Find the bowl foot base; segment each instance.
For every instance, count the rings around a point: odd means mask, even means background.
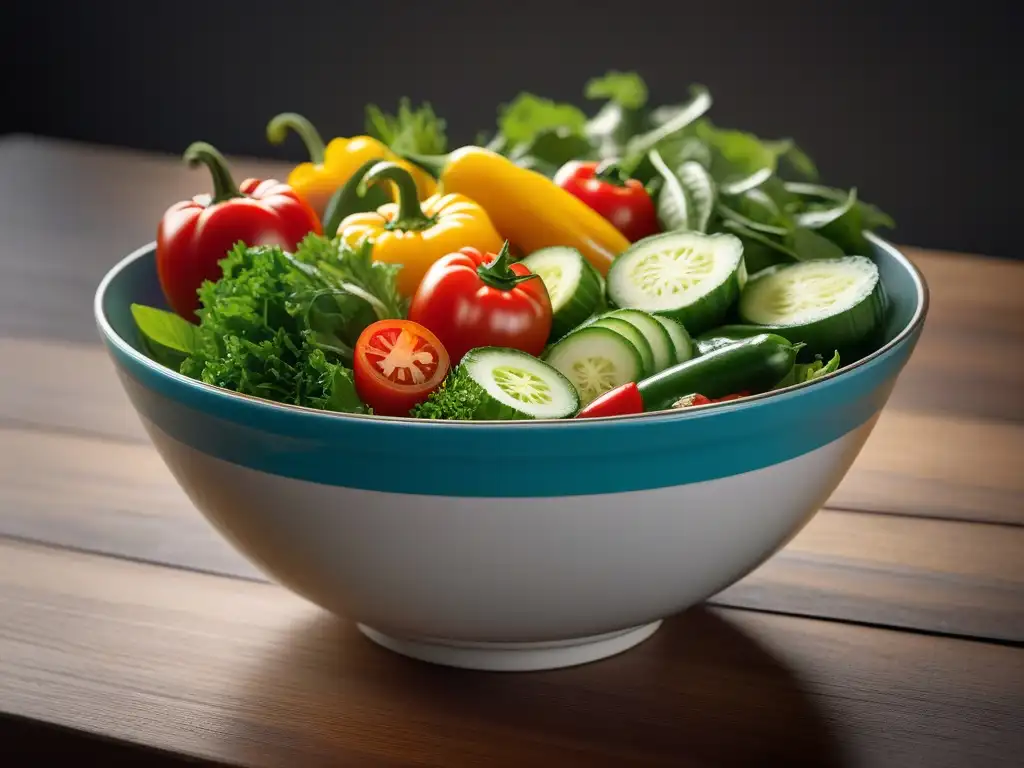
[[[540,671],[581,665],[613,656],[630,649],[651,637],[663,622],[659,621],[617,632],[553,642],[496,643],[447,641],[438,639],[420,639],[393,637],[361,624],[357,625],[360,631],[372,641],[394,652],[426,662],[447,666],[486,671]]]

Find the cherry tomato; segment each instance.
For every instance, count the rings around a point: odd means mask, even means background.
[[[507,241],[498,254],[485,254],[474,248],[465,248],[442,257],[430,266],[413,297],[407,317],[433,331],[445,346],[454,366],[471,349],[484,346],[497,346],[517,349],[539,357],[551,331],[552,310],[549,296],[542,280],[522,264],[508,262],[508,245]]]
[[[443,381],[450,367],[449,355],[439,339],[428,329],[414,322],[398,319],[386,319],[371,324],[362,333],[356,343],[353,366],[355,387],[359,397],[379,415],[406,416],[413,407],[426,399]]]
[[[655,204],[640,181],[626,177],[617,164],[611,161],[600,162],[572,160],[559,169],[553,180],[556,184],[580,199],[614,225],[631,243],[661,231],[657,217]]]

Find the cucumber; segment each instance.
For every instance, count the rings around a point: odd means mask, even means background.
[[[607,277],[607,292],[610,303],[618,307],[639,309],[654,314],[661,314],[677,320],[692,334],[698,334],[721,323],[738,297],[747,279],[743,258],[743,244],[736,236],[726,233],[707,235],[695,232],[670,232],[648,237],[636,242],[612,262]]]
[[[654,354],[650,344],[644,335],[633,325],[622,318],[610,317],[606,313],[583,327],[595,326],[607,328],[621,335],[635,347],[640,355],[643,365],[644,375],[649,376],[656,372],[654,366]]]
[[[730,345],[751,337],[765,333],[769,330],[766,326],[756,325],[749,325],[731,324],[717,327],[693,339],[693,343],[697,354],[702,355],[721,347]],[[785,335],[781,333],[777,335]]]
[[[469,350],[460,363],[470,378],[485,391],[485,400],[478,410],[483,420],[530,419],[549,419],[572,417],[580,408],[580,398],[575,388],[566,377],[552,366],[522,351],[498,347],[482,347]]]
[[[532,272],[538,275],[547,289],[552,305],[553,320],[549,340],[559,339],[579,325],[598,309],[603,299],[604,286],[600,275],[576,248],[557,246],[539,249],[526,257],[521,262]]]
[[[740,297],[738,312],[742,322],[759,325],[778,332],[795,343],[806,343],[806,354],[831,355],[835,349],[849,349],[863,341],[881,325],[884,319],[885,303],[878,268],[871,259],[861,256],[845,256],[840,258],[815,260],[774,266],[762,270],[752,277]]]
[[[655,320],[659,322],[669,335],[672,341],[675,353],[676,362],[683,362],[691,358],[694,354],[694,344],[689,334],[684,326],[678,322],[670,318],[660,315],[652,315]]]
[[[629,309],[619,309],[607,313],[608,317],[624,319],[642,333],[652,349],[654,373],[662,370],[676,363],[675,347],[673,341],[666,328],[661,325],[653,315],[639,310]]]
[[[620,334],[609,328],[591,325],[572,332],[552,346],[545,355],[545,361],[561,373],[572,383],[579,395],[582,408],[604,392],[631,381],[638,381],[644,376],[643,361],[635,346]]]

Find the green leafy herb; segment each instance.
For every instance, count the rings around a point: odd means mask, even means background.
[[[696,85],[691,87],[691,101],[678,107],[674,113],[654,129],[631,138],[626,145],[626,155],[634,163],[638,163],[654,148],[661,142],[680,133],[701,117],[712,106],[712,97],[704,86]]]
[[[156,308],[133,303],[131,307],[131,312],[141,335],[143,345],[148,355],[159,363],[178,370],[186,357],[197,348],[197,326],[174,313]]]
[[[835,351],[833,356],[827,364],[823,362],[821,356],[817,355],[815,361],[807,364],[795,364],[788,375],[772,389],[777,389],[811,381],[838,370],[840,363],[839,351]]]
[[[195,349],[181,365],[181,372],[204,382],[245,394],[280,402],[316,408],[361,412],[366,410],[350,392],[351,374],[335,361],[331,361],[318,344],[316,332],[309,327],[310,299],[319,291],[328,290],[329,282],[312,266],[302,264],[278,247],[248,247],[239,242],[220,263],[224,277],[215,282],[205,281],[199,292],[201,303]]]
[[[317,285],[317,290],[350,290],[352,286],[363,290],[379,303],[378,311],[379,319],[405,317],[408,301],[402,298],[397,289],[397,275],[402,266],[372,260],[372,244],[365,242],[358,248],[350,248],[338,238],[327,238],[320,235],[310,234],[305,237],[296,250],[293,258],[304,264],[314,266],[324,274],[318,277],[325,282]]]
[[[711,171],[723,194],[736,195],[761,185],[773,175],[777,166],[778,156],[785,149],[777,142],[772,145],[764,143],[752,134],[735,130],[725,130],[714,127],[711,121],[704,119],[695,126],[697,137],[707,145],[712,153]]]
[[[583,135],[587,120],[586,115],[575,105],[559,103],[528,93],[521,93],[509,104],[500,109],[498,123],[500,132],[510,147],[532,141],[542,132],[555,129],[562,129],[568,133]]]
[[[486,392],[469,375],[462,366],[456,366],[437,389],[423,402],[413,408],[410,415],[419,418],[439,420],[473,420],[480,406],[486,397]]]
[[[556,169],[570,160],[589,158],[592,153],[592,145],[586,137],[563,128],[542,130],[531,140],[518,145],[509,155],[510,159],[523,166],[536,169],[542,166]]]
[[[645,81],[637,72],[622,72],[613,70],[600,77],[587,81],[584,92],[587,99],[607,99],[628,110],[637,110],[645,106],[648,98],[648,91]]]
[[[662,181],[656,197],[657,214],[660,223],[665,231],[680,230],[687,230],[691,228],[691,207],[690,202],[680,180],[664,161],[657,149],[651,149],[648,154],[649,159]]]
[[[408,98],[401,98],[396,115],[383,112],[377,105],[371,104],[366,107],[366,129],[368,134],[386,144],[397,154],[422,154],[427,155],[442,154],[447,151],[446,121],[435,114],[431,105],[426,103],[414,110]]]
[[[787,240],[788,244],[799,260],[805,261],[819,259],[829,259],[840,258],[845,255],[844,250],[829,239],[814,231],[803,227],[798,227],[789,234]]]

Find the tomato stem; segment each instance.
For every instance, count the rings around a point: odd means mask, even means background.
[[[363,193],[373,182],[390,181],[395,184],[398,201],[398,211],[396,217],[389,224],[387,228],[409,231],[416,231],[425,229],[434,223],[434,219],[425,215],[419,202],[417,184],[409,172],[394,162],[382,161],[373,166],[364,177],[360,187]]]
[[[477,268],[477,273],[483,282],[488,286],[505,291],[511,291],[516,285],[538,276],[533,273],[518,275],[510,269],[509,254],[509,243],[507,239],[494,260],[488,264],[482,265]]]
[[[619,164],[617,160],[606,160],[595,168],[594,178],[599,181],[615,186],[621,187],[626,185],[628,178]]]
[[[190,167],[195,167],[200,164],[205,164],[211,172],[214,189],[211,205],[230,199],[244,197],[233,180],[224,157],[210,144],[199,141],[192,144],[184,151],[183,158]]]
[[[288,129],[293,130],[300,138],[304,144],[310,157],[310,161],[315,165],[322,165],[325,158],[325,144],[319,133],[310,121],[301,115],[289,112],[280,114],[271,119],[266,128],[266,134],[269,142],[276,145],[283,143],[286,137]]]

